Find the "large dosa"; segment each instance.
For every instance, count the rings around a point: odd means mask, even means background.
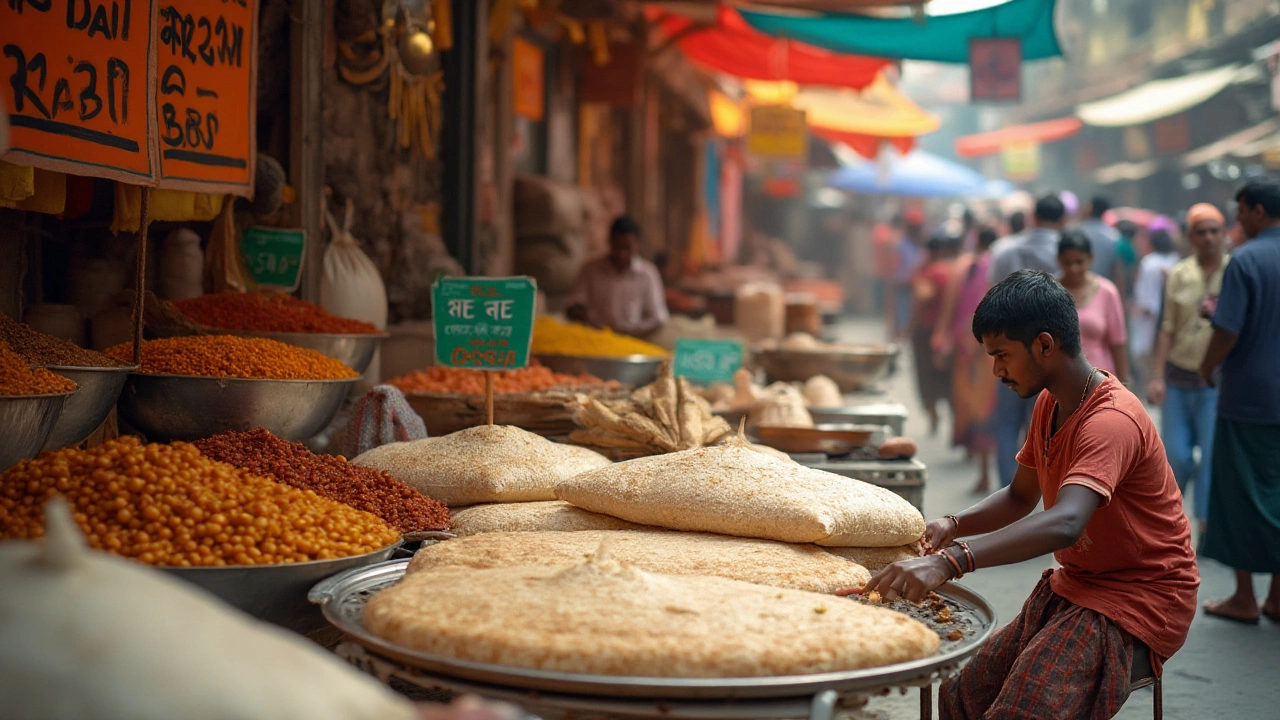
[[[731,440],[724,445],[632,460],[570,478],[556,486],[557,497],[581,508],[638,523],[677,530],[709,532],[797,543],[865,547],[900,546],[920,539],[926,523],[918,510],[900,496],[877,486],[773,458],[752,450],[740,440]]]
[[[655,677],[767,677],[853,670],[915,660],[932,654],[940,644],[937,634],[905,614],[827,595],[764,586],[721,578],[650,574],[599,553],[589,561],[569,568],[531,567],[486,569],[444,568],[407,575],[400,583],[375,595],[364,610],[363,623],[373,633],[400,646],[458,659],[559,672]]]
[[[642,529],[647,527],[610,516],[587,511],[562,501],[542,501],[542,502],[496,503],[471,506],[454,512],[451,516],[451,528],[458,536],[468,536],[494,532],[580,531]]]
[[[384,445],[364,453],[353,460],[353,464],[380,469],[405,482],[423,494],[452,506],[480,503],[542,501],[555,500],[555,484],[579,473],[604,467],[611,463],[606,457],[584,448],[554,443],[534,434],[512,426],[479,426],[436,438]]]
[[[448,567],[467,567],[477,569],[530,566],[570,566],[579,564],[603,544],[612,556],[645,571],[674,575],[696,575],[722,577],[760,584],[823,593],[865,585],[871,576],[863,567],[815,547],[700,533],[684,533],[661,530],[629,531],[539,532],[490,533],[437,543],[421,548],[410,563],[408,574]]]

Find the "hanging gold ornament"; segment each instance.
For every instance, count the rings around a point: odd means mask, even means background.
[[[441,121],[440,116],[441,95],[443,90],[443,73],[438,69],[437,40],[421,23],[409,20],[402,8],[393,25],[386,29],[384,45],[390,71],[388,106],[389,117],[396,121],[397,145],[404,149],[413,148],[428,160],[434,160]]]

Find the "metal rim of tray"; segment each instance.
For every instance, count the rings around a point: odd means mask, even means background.
[[[677,678],[613,676],[545,671],[449,658],[397,646],[367,631],[359,620],[370,596],[400,581],[410,560],[396,560],[347,571],[317,584],[307,597],[320,606],[325,619],[354,641],[374,653],[427,672],[468,681],[547,692],[637,698],[694,699],[792,698],[820,693],[825,690],[850,693],[903,685],[929,678],[944,667],[957,665],[978,650],[996,630],[996,612],[982,596],[960,585],[948,583],[937,590],[938,594],[959,604],[978,616],[981,624],[974,635],[955,645],[920,660],[852,671],[790,676],[731,678]]]

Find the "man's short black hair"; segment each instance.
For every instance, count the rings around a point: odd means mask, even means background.
[[[1136,223],[1130,220],[1121,220],[1116,223],[1115,228],[1120,235],[1126,238],[1131,239],[1135,238],[1140,228]]]
[[[1106,212],[1112,208],[1111,200],[1107,197],[1102,195],[1094,195],[1090,201],[1090,211],[1092,219],[1101,219]]]
[[[616,218],[611,225],[610,230],[610,237],[622,235],[631,235],[640,236],[641,232],[641,228],[638,222],[629,216],[624,215]]]
[[[1012,233],[1017,234],[1023,232],[1026,228],[1026,214],[1022,211],[1016,211],[1009,216],[1009,228]]]
[[[1058,255],[1060,256],[1067,251],[1076,250],[1083,252],[1087,255],[1092,256],[1093,252],[1092,243],[1089,237],[1083,231],[1076,228],[1072,228],[1062,232],[1058,245]]]
[[[1173,238],[1167,230],[1160,229],[1151,232],[1149,238],[1154,252],[1160,254],[1167,254],[1173,252],[1175,248],[1175,243]]]
[[[1273,219],[1280,219],[1280,182],[1273,178],[1267,177],[1253,180],[1245,184],[1235,196],[1235,200],[1240,203],[1247,203],[1252,206],[1261,206],[1268,216]]]
[[[1059,195],[1055,193],[1051,193],[1043,196],[1036,201],[1034,211],[1034,215],[1037,220],[1054,223],[1062,221],[1066,214],[1066,209],[1062,200]]]
[[[1014,273],[988,291],[974,313],[971,331],[980,343],[984,337],[1003,335],[1028,347],[1040,333],[1048,333],[1057,340],[1064,353],[1073,358],[1081,354],[1081,343],[1078,313],[1071,295],[1053,276],[1040,271],[1022,270]]]

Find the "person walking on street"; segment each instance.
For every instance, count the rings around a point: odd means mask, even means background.
[[[994,286],[1018,270],[1028,269],[1056,275],[1058,271],[1058,244],[1065,220],[1066,210],[1058,194],[1048,194],[1037,200],[1033,215],[1032,227],[1023,234],[998,242],[994,249],[988,280]],[[1034,399],[1020,397],[1011,393],[997,393],[997,404],[993,426],[996,439],[996,461],[998,476],[1002,487],[1008,487],[1013,481],[1017,465],[1015,457],[1021,443],[1021,437],[1030,420]]]
[[[1093,365],[1116,376],[1121,383],[1127,384],[1129,380],[1129,369],[1126,326],[1123,305],[1118,289],[1111,281],[1092,271],[1093,259],[1090,240],[1080,229],[1071,229],[1064,232],[1059,243],[1058,259],[1061,271],[1060,281],[1071,294],[1078,312],[1083,352]]]
[[[1260,613],[1280,623],[1280,372],[1276,372],[1280,348],[1280,182],[1270,178],[1248,182],[1236,196],[1240,226],[1249,240],[1234,252],[1224,272],[1221,289],[1212,318],[1213,333],[1200,368],[1201,378],[1209,385],[1219,384],[1218,415],[1215,429],[1207,527],[1200,554],[1235,569],[1237,589],[1226,600],[1205,602],[1205,612],[1213,616],[1256,625]],[[1253,573],[1271,574],[1270,590],[1260,609],[1253,590]],[[1221,365],[1221,381],[1214,376]]]
[[[1185,492],[1188,481],[1193,482],[1193,512],[1203,534],[1207,518],[1214,432],[1217,414],[1218,392],[1200,377],[1199,366],[1205,355],[1213,330],[1209,319],[1202,311],[1206,302],[1217,298],[1229,258],[1225,252],[1225,218],[1213,205],[1202,203],[1191,207],[1187,217],[1188,237],[1195,254],[1178,262],[1171,271],[1165,284],[1162,319],[1152,359],[1153,377],[1148,384],[1147,395],[1149,403],[1162,407],[1162,438],[1179,486]],[[1193,452],[1198,446],[1201,457],[1197,468]]]
[[[1079,223],[1079,229],[1083,231],[1090,241],[1093,253],[1092,271],[1097,275],[1112,281],[1120,292],[1122,298],[1125,293],[1123,266],[1116,253],[1116,245],[1120,238],[1119,232],[1104,222],[1102,218],[1112,207],[1109,198],[1099,195],[1092,198],[1089,205],[1089,218]]]
[[[915,273],[912,280],[913,294],[913,306],[910,334],[918,390],[922,404],[929,418],[931,436],[936,436],[939,424],[939,404],[950,400],[951,382],[950,369],[936,362],[931,343],[946,292],[963,239],[960,228],[950,229],[943,226],[928,240],[926,261]]]
[[[1026,443],[1018,453],[1015,482],[965,511],[929,522],[923,536],[930,554],[893,564],[872,577],[863,590],[891,601],[900,597],[917,602],[945,582],[981,568],[1018,563],[1052,553],[1060,567],[1046,571],[1019,614],[982,646],[963,669],[942,684],[938,697],[943,720],[977,720],[981,718],[1112,718],[1128,698],[1132,669],[1147,658],[1155,674],[1183,645],[1195,613],[1199,577],[1181,497],[1155,426],[1139,400],[1113,376],[1094,368],[1081,350],[1080,325],[1071,295],[1049,274],[1022,270],[992,288],[973,314],[972,333],[993,360],[993,373],[1016,394],[1038,400]]]
[[[1164,289],[1167,277],[1175,265],[1182,259],[1175,249],[1172,236],[1165,229],[1156,229],[1149,234],[1152,252],[1143,257],[1139,262],[1133,288],[1131,328],[1131,346],[1133,359],[1139,373],[1146,377],[1152,376],[1160,370],[1150,366],[1163,305]]]

